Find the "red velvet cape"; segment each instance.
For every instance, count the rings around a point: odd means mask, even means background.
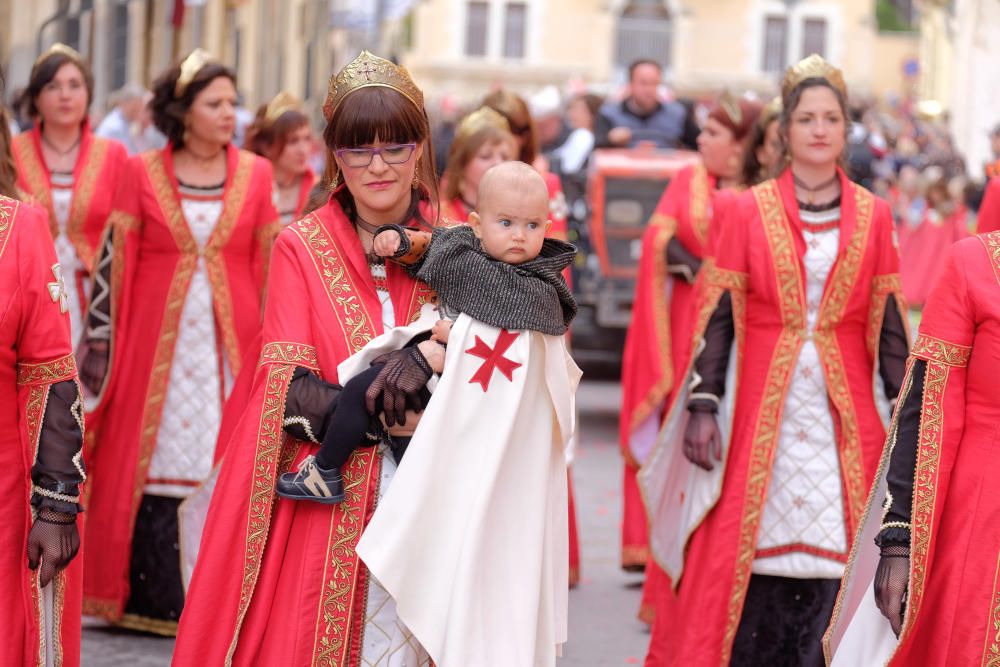
[[[176,339],[182,307],[200,253],[183,215],[172,163],[172,147],[159,151],[151,151],[131,158],[123,178],[111,224],[115,227],[112,284],[114,330],[109,384],[95,418],[94,437],[87,442],[92,475],[86,518],[90,533],[99,537],[87,562],[84,587],[86,612],[114,620],[120,617],[129,591],[129,566],[134,522],[154,451],[174,353]],[[211,286],[221,362],[223,355],[234,375],[238,374],[246,351],[261,328],[261,298],[272,240],[279,224],[271,200],[271,167],[267,160],[231,146],[227,150],[227,173],[222,212],[203,254]]]
[[[25,667],[46,664],[38,572],[27,567],[27,536],[33,520],[31,505],[31,468],[35,460],[50,385],[77,377],[71,344],[69,318],[52,297],[51,287],[58,290],[59,284],[54,272],[57,262],[44,211],[0,196],[0,313],[5,314],[0,320],[0,433],[6,434],[5,446],[0,447],[0,492],[5,501],[0,506],[0,623],[5,637],[0,643],[0,664]],[[78,665],[80,660],[82,551],[53,581],[55,606],[55,645],[49,647],[57,665]]]
[[[375,507],[382,459],[375,448],[357,448],[343,470],[347,498],[343,504],[328,506],[274,499],[275,478],[317,447],[288,438],[282,430],[285,396],[295,366],[307,366],[328,382],[337,382],[337,365],[382,331],[381,307],[358,236],[334,198],[324,207],[282,230],[274,247],[263,333],[264,344],[250,401],[229,442],[209,512],[200,553],[183,614],[173,664],[293,665],[322,664],[352,667],[359,665],[368,575],[354,548]],[[426,286],[409,278],[403,268],[389,263],[386,270],[397,322],[410,322],[433,295]]]
[[[727,389],[735,393],[735,409],[725,477],[720,499],[693,534],[687,548],[685,572],[676,589],[660,597],[646,667],[728,665],[756,552],[757,532],[766,497],[786,393],[804,338],[806,317],[804,255],[806,249],[790,170],[775,180],[768,181],[739,196],[720,219],[715,266],[711,267],[695,330],[698,337],[725,289],[732,295],[737,348],[737,386]],[[841,463],[846,528],[850,537],[858,526],[881,453],[885,432],[875,406],[873,390],[877,350],[887,299],[903,305],[892,221],[888,205],[841,174],[842,193],[840,250],[827,283],[813,337],[824,366]]]

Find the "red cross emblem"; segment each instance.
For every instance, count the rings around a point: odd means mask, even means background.
[[[512,375],[514,370],[523,365],[503,356],[520,334],[503,329],[500,333],[494,347],[490,348],[479,336],[475,336],[475,345],[467,350],[465,353],[484,359],[484,363],[470,379],[469,383],[478,383],[482,386],[483,392],[487,391],[494,369],[498,370],[512,382]]]

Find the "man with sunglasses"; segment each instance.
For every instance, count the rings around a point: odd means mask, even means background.
[[[596,119],[595,148],[622,147],[632,147],[640,143],[651,143],[660,148],[679,148],[684,131],[687,112],[683,105],[675,101],[665,103],[660,101],[658,91],[662,76],[662,68],[656,61],[641,59],[630,64],[628,95],[624,100],[607,102],[601,109]]]

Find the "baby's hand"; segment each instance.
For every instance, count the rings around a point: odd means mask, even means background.
[[[400,248],[401,242],[399,233],[396,230],[392,229],[378,233],[373,240],[373,249],[376,255],[380,257],[393,257]]]
[[[434,325],[432,329],[432,335],[431,340],[439,342],[443,344],[447,344],[451,329],[454,323],[452,320],[446,319],[439,319]]]

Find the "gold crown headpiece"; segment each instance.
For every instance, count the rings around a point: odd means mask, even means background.
[[[348,95],[356,90],[367,87],[385,87],[395,90],[404,96],[420,111],[424,112],[424,100],[422,91],[417,87],[406,69],[364,50],[350,63],[330,79],[327,96],[323,108],[325,117],[329,121],[339,106]]]
[[[782,99],[787,98],[794,88],[804,81],[811,78],[817,78],[825,80],[842,94],[846,99],[847,93],[847,88],[842,71],[832,65],[819,55],[813,54],[787,69],[781,87]]]
[[[183,96],[188,87],[201,70],[208,64],[215,60],[209,52],[201,48],[195,48],[182,62],[180,66],[181,71],[176,83],[174,92],[175,98],[179,98]]]
[[[734,96],[729,89],[725,89],[721,95],[718,104],[731,120],[733,125],[739,127],[743,122],[743,114],[739,99]]]
[[[265,117],[269,124],[273,123],[279,119],[286,111],[301,111],[301,104],[300,100],[290,93],[283,91],[277,94],[268,104],[266,108]]]
[[[782,113],[783,108],[782,97],[776,96],[765,105],[760,114],[757,122],[763,130]]]
[[[510,133],[510,126],[508,120],[501,114],[489,106],[482,106],[464,117],[460,122],[456,130],[454,141],[459,142],[464,141],[477,132],[485,128],[490,127]]]
[[[82,68],[87,66],[81,54],[70,46],[60,42],[56,42],[36,58],[31,69],[35,69],[51,56],[58,54],[66,56]]]

